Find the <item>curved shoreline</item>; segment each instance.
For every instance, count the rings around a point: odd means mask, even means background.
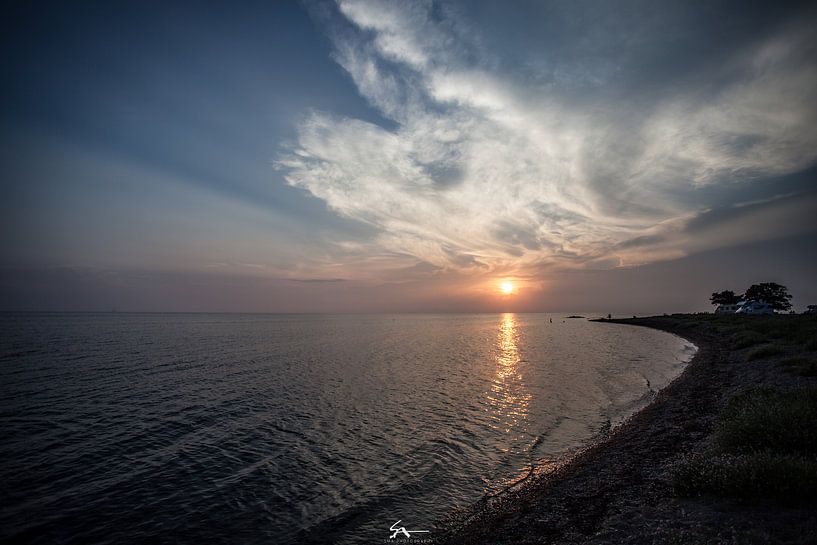
[[[673,532],[693,523],[719,524],[725,515],[727,525],[733,519],[751,525],[753,507],[735,508],[732,501],[719,500],[717,509],[690,516],[688,510],[699,508],[696,501],[675,497],[670,482],[671,470],[685,454],[702,450],[706,445],[719,410],[726,398],[742,388],[775,380],[774,371],[747,362],[745,355],[724,345],[724,335],[715,328],[690,316],[601,320],[608,323],[644,326],[675,334],[697,345],[698,351],[680,374],[657,394],[651,403],[635,413],[600,441],[553,464],[549,470],[534,476],[519,487],[491,500],[484,499],[465,512],[457,514],[443,523],[441,531],[436,534],[438,543],[483,543],[487,544],[548,543],[643,543],[673,541]]]
[[[662,330],[664,332],[694,347],[695,352],[688,359],[684,360],[681,369],[663,386],[656,390],[651,390],[632,403],[633,407],[630,412],[626,411],[614,417],[608,418],[607,428],[591,437],[586,444],[570,448],[556,459],[550,460],[543,458],[535,460],[530,467],[525,470],[521,476],[513,480],[497,492],[484,494],[476,506],[480,506],[481,502],[494,501],[511,491],[526,486],[532,478],[555,478],[555,470],[567,465],[610,438],[623,425],[654,402],[657,395],[681,377],[701,349],[694,342],[673,332]],[[471,519],[476,510],[467,512],[459,519],[460,523]],[[586,320],[593,322],[615,322],[604,318]],[[651,384],[647,379],[648,388]]]

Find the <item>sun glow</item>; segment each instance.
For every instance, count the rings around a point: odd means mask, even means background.
[[[505,281],[500,284],[500,288],[503,294],[508,295],[512,294],[514,290],[514,286],[512,282],[510,281]]]

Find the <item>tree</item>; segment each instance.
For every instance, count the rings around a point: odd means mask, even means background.
[[[737,304],[743,300],[742,296],[736,295],[733,291],[729,290],[724,290],[726,291],[712,293],[710,300],[713,305],[726,305]]]
[[[745,293],[745,298],[748,300],[762,301],[772,305],[775,310],[782,311],[788,311],[791,307],[790,299],[793,297],[788,293],[787,287],[774,283],[761,283],[752,285]]]

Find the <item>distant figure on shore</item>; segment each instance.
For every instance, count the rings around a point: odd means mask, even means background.
[[[609,314],[608,312],[607,318],[609,321],[612,317],[610,313]]]

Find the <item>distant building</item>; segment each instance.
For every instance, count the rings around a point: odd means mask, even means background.
[[[770,315],[775,314],[774,307],[770,304],[763,301],[753,301],[749,300],[742,304],[735,312],[736,314],[757,315]]]
[[[735,314],[740,307],[744,303],[742,302],[734,304],[726,304],[720,305],[715,309],[715,314]]]

